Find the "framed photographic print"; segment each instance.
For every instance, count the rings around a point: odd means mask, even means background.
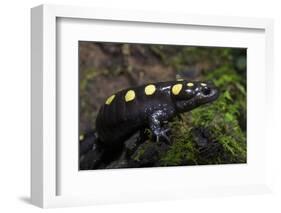
[[[273,78],[272,57],[272,20],[266,19],[206,16],[197,16],[185,14],[168,14],[159,12],[108,10],[96,8],[88,8],[44,5],[32,9],[32,152],[32,180],[31,197],[34,204],[43,207],[85,205],[101,203],[134,202],[149,200],[160,200],[215,195],[248,194],[270,192],[270,164],[268,159],[270,142],[271,97],[269,81]]]

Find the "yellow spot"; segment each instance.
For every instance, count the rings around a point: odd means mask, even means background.
[[[194,84],[190,82],[186,84],[188,85],[186,86],[190,87],[194,86]]]
[[[127,102],[131,101],[135,99],[135,92],[133,90],[129,90],[129,92],[128,90],[125,96],[125,101]]]
[[[82,141],[84,139],[84,135],[83,134],[79,136],[79,140]]]
[[[178,81],[184,81],[184,79],[180,78],[178,79],[176,80]]]
[[[110,105],[108,104],[112,104],[111,103],[115,97],[115,95],[110,96],[106,101],[105,104]]]
[[[180,92],[182,88],[182,84],[177,84],[172,87],[172,92],[174,95],[178,95]]]
[[[207,86],[207,84],[205,83],[201,83],[201,86]]]
[[[147,95],[151,95],[155,93],[156,89],[155,85],[149,84],[151,85],[147,85],[145,88],[145,94]]]

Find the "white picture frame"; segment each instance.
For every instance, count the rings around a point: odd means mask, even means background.
[[[262,193],[271,191],[270,137],[272,113],[272,97],[269,90],[273,87],[271,83],[273,78],[273,21],[269,19],[246,18],[236,17],[223,17],[155,12],[143,11],[133,11],[67,6],[42,5],[31,9],[31,24],[32,88],[31,121],[32,125],[31,168],[31,203],[44,208],[51,207],[85,205],[104,203],[129,202],[135,202],[149,200],[182,199],[182,198],[204,196]],[[223,176],[226,173],[238,173],[242,178],[232,184],[231,179],[224,182],[218,177],[216,184],[199,185],[200,175],[210,175],[217,169],[213,167],[201,167],[201,169],[189,169],[193,187],[185,185],[186,167],[169,168],[160,170],[156,168],[136,170],[117,170],[106,173],[84,173],[82,179],[76,179],[76,174],[66,173],[72,171],[74,167],[68,171],[64,170],[65,164],[65,159],[58,150],[62,148],[64,144],[58,145],[58,132],[57,128],[59,100],[63,94],[58,95],[58,89],[62,80],[57,78],[57,72],[59,66],[58,56],[65,51],[59,47],[58,37],[61,30],[71,30],[71,28],[61,28],[61,20],[70,22],[74,20],[98,21],[101,27],[106,21],[116,23],[117,28],[128,23],[140,24],[144,27],[151,24],[157,28],[164,28],[172,31],[178,27],[191,27],[215,30],[231,33],[241,31],[261,33],[253,45],[260,44],[259,62],[263,67],[256,67],[253,62],[249,69],[257,68],[258,72],[257,76],[248,78],[248,83],[250,83],[249,94],[253,94],[248,98],[250,110],[248,116],[254,118],[256,113],[262,113],[259,124],[253,119],[250,124],[258,133],[257,137],[247,138],[251,140],[259,140],[258,148],[250,153],[250,165],[240,167],[232,166],[216,171]],[[96,193],[88,194],[85,185],[77,187],[77,181],[88,182],[93,179],[99,181],[100,186],[104,180],[110,182],[114,178],[120,180],[123,187],[127,183],[126,189],[115,187],[114,183],[109,185],[113,188],[97,189]],[[161,179],[157,186],[147,186],[140,184],[139,188],[133,189],[129,177],[139,182],[142,176],[143,181]],[[219,46],[224,41],[212,41],[211,36],[209,46]],[[259,102],[254,95],[254,89],[259,89],[261,96]],[[232,45],[246,47],[247,42],[243,43],[243,36],[239,42]],[[128,41],[129,37],[118,37],[119,41]],[[263,162],[259,168],[254,161]],[[71,157],[71,150],[63,156]],[[245,36],[245,41],[256,40]],[[67,189],[60,193],[62,184]],[[110,34],[107,40],[115,41]],[[70,193],[74,191],[79,191],[79,187],[84,189],[77,193]],[[66,176],[62,173],[69,175],[67,179],[61,177]],[[150,42],[149,38],[146,39],[142,42]],[[101,37],[107,34],[105,29]],[[259,84],[259,88],[255,87],[255,82]],[[233,33],[233,38],[240,35]],[[195,43],[195,39],[192,44],[197,45],[202,43]],[[82,35],[73,33],[76,37]],[[215,183],[216,176],[212,176]],[[172,184],[173,180],[179,184]],[[263,127],[266,131],[260,132]],[[261,102],[258,107],[254,105]],[[168,177],[171,182],[167,184]],[[152,191],[146,191],[149,187]],[[184,178],[175,178],[179,176]]]

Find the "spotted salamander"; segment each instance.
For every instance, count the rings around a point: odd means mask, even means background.
[[[101,143],[109,147],[121,145],[127,139],[139,130],[149,128],[158,142],[161,139],[170,141],[167,133],[169,129],[164,124],[168,122],[173,118],[181,113],[189,111],[204,104],[211,102],[217,99],[219,95],[218,89],[210,82],[194,82],[184,80],[180,81],[173,81],[153,83],[126,89],[118,92],[110,96],[101,107],[96,119],[96,129],[98,137]]]

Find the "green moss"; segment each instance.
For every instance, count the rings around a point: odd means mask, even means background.
[[[134,153],[133,157],[132,155],[133,160],[134,160],[138,162],[142,159],[141,158],[145,152],[145,147],[143,147],[139,149]]]
[[[171,123],[173,144],[170,149],[162,158],[162,165],[181,165],[204,164],[233,163],[242,163],[246,162],[246,133],[240,126],[239,121],[241,114],[246,115],[246,90],[242,83],[241,77],[229,66],[223,66],[209,73],[206,77],[206,79],[212,80],[220,90],[220,97],[214,102],[200,107],[182,115],[182,119],[178,119]],[[200,129],[208,132],[209,134],[206,138],[207,142],[206,151],[199,150],[198,139],[193,133],[194,129]]]
[[[172,131],[177,133],[172,135],[172,141],[174,142],[173,144],[167,152],[162,158],[160,163],[164,166],[172,166],[188,164],[189,165],[197,164],[198,155],[198,151],[196,149],[194,144],[193,139],[190,133],[191,128],[190,128],[186,125],[189,123],[180,121],[176,121],[172,123]]]
[[[173,57],[165,57],[166,60],[168,65],[169,65],[178,71],[184,70],[187,66],[193,66],[200,63],[201,63],[203,60],[205,64],[209,64],[215,66],[228,63],[232,63],[232,53],[231,55],[232,49],[230,48],[216,48],[196,47],[179,47],[179,49],[178,53],[173,55]]]

